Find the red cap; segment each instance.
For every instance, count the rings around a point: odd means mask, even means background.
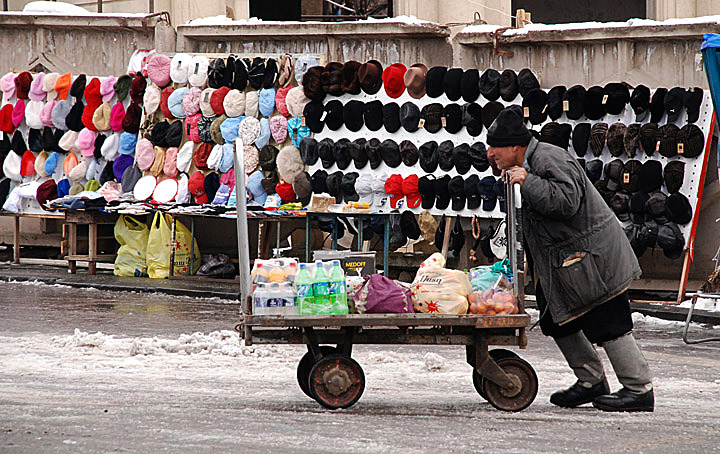
[[[21,164],[21,170],[20,172],[21,176],[35,176],[35,156],[30,150],[26,150],[22,157]]]
[[[385,185],[385,191],[390,197],[390,204],[393,209],[397,208],[398,201],[404,197],[403,188],[403,179],[401,175],[397,174],[393,174],[386,180]]]
[[[102,96],[100,92],[100,88],[101,84],[98,78],[94,77],[87,85],[85,88],[84,93],[86,104],[91,105],[99,106],[102,102]]]
[[[284,182],[282,179],[276,186],[276,192],[281,198],[283,202],[292,202],[296,200],[296,195],[291,184]]]
[[[22,100],[28,99],[29,92],[31,83],[33,79],[32,75],[26,71],[21,73],[15,78],[16,94],[17,98]]]
[[[196,203],[200,204],[204,204],[210,202],[205,192],[204,185],[205,178],[201,171],[197,171],[189,178],[188,183],[188,191],[192,194],[194,198]]]
[[[385,68],[382,74],[383,85],[388,96],[392,98],[397,98],[402,95],[405,90],[404,75],[406,71],[406,67],[400,63],[395,63]]]
[[[0,131],[10,134],[14,131],[14,127],[12,122],[13,104],[5,104],[0,111]]]
[[[211,95],[210,102],[211,107],[216,115],[225,115],[225,110],[223,104],[224,99],[227,94],[230,90],[230,87],[223,86],[213,91]]]
[[[196,168],[201,169],[208,169],[207,161],[213,147],[211,143],[204,142],[193,152],[193,162]]]
[[[419,180],[418,176],[413,174],[405,178],[402,183],[402,191],[406,198],[408,208],[415,208],[420,205],[421,199],[418,186]]]
[[[96,104],[88,104],[84,107],[83,112],[81,119],[83,125],[88,129],[92,131],[96,131],[97,133],[97,128],[93,121],[93,117],[95,112],[100,105],[100,103]]]
[[[170,119],[174,119],[174,117],[169,109],[168,103],[168,99],[170,95],[174,92],[174,88],[170,86],[162,90],[161,95],[160,105],[160,109],[162,113],[165,118]]]

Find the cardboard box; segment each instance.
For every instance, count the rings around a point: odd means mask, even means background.
[[[375,262],[375,252],[332,251],[331,250],[313,251],[313,259],[325,261],[332,260],[339,260],[343,268],[348,276],[367,275],[376,273]]]

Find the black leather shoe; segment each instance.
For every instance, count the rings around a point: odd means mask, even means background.
[[[558,391],[552,394],[550,398],[551,403],[560,407],[571,408],[592,402],[596,397],[608,394],[610,391],[607,380],[603,378],[603,381],[589,388],[582,386],[579,381],[568,388],[564,390]]]
[[[603,411],[626,412],[654,412],[654,394],[653,390],[640,394],[631,391],[624,387],[616,392],[611,394],[599,396],[593,400],[593,406]]]

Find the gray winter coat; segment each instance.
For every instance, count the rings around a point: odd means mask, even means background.
[[[607,301],[627,288],[632,280],[640,276],[641,270],[628,240],[616,217],[587,177],[577,160],[562,149],[547,143],[540,143],[533,137],[526,151],[524,165],[529,174],[521,187],[523,210],[523,231],[526,245],[534,261],[534,266],[548,303],[548,309],[554,322],[558,324],[568,321]]]

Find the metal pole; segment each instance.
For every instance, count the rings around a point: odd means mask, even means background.
[[[154,13],[154,0],[149,0],[149,13]]]
[[[102,0],[97,0],[97,11],[98,13],[102,13],[103,11],[103,4]]]
[[[385,220],[384,227],[384,235],[383,268],[383,273],[387,278],[388,272],[388,268],[389,246],[390,226],[389,215],[384,215]]]
[[[306,215],[305,238],[306,242],[305,244],[306,248],[305,255],[305,261],[306,263],[310,262],[310,258],[311,236],[311,216],[308,212]]]
[[[249,299],[251,295],[250,278],[250,268],[248,230],[247,214],[244,177],[245,173],[244,169],[242,153],[244,148],[241,141],[238,137],[234,142],[235,148],[234,158],[236,199],[237,203],[237,218],[236,222],[237,230],[238,251],[241,301],[244,314],[250,315],[250,308]],[[246,326],[246,334],[248,334],[249,327]]]
[[[4,11],[8,11],[9,9],[8,0],[3,0],[3,9]]]

